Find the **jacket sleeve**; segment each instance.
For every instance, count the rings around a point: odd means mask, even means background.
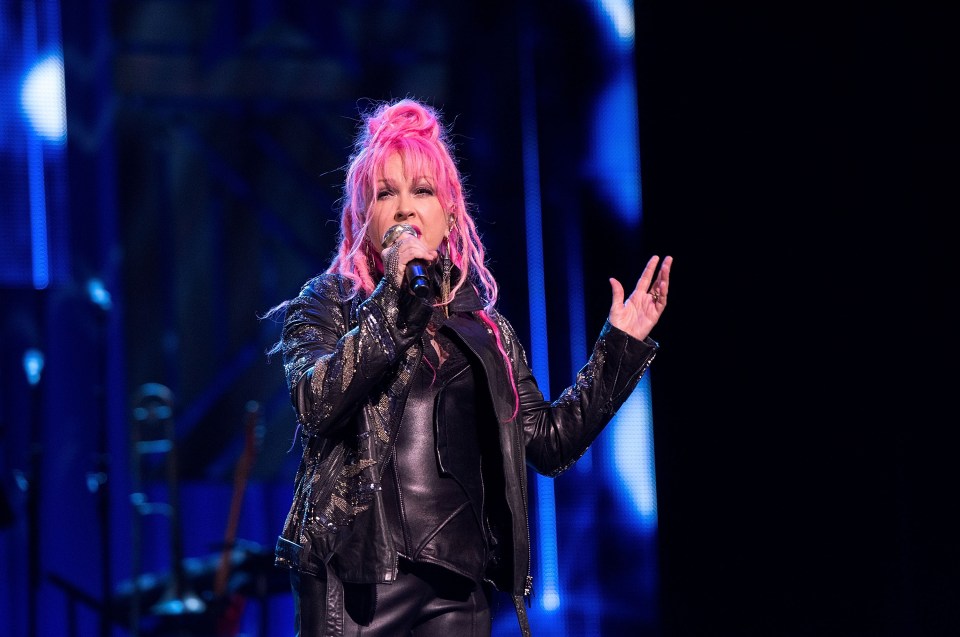
[[[385,385],[384,379],[410,347],[418,341],[429,320],[432,311],[429,305],[415,296],[401,292],[384,278],[370,296],[359,304],[355,325],[351,326],[350,305],[343,290],[341,276],[326,274],[309,281],[288,306],[284,318],[281,343],[286,378],[296,416],[306,435],[323,436],[333,434],[348,421],[349,417]]]
[[[519,399],[518,418],[523,429],[527,461],[538,473],[554,477],[565,471],[580,458],[630,395],[653,360],[659,348],[658,343],[649,337],[641,341],[634,338],[607,322],[604,326],[587,363],[578,372],[574,384],[567,388],[552,403],[545,400],[527,363],[525,355],[513,335],[513,343],[518,352],[514,359]]]

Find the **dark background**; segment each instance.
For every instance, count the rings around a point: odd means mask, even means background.
[[[290,416],[278,363],[266,364],[262,352],[277,336],[276,326],[255,318],[324,267],[335,242],[335,203],[361,100],[411,95],[432,102],[449,115],[502,298],[501,308],[525,338],[528,331],[520,105],[533,81],[540,150],[551,346],[551,395],[568,383],[564,301],[566,244],[574,227],[583,251],[587,330],[591,339],[608,310],[607,275],[631,281],[651,252],[676,257],[669,309],[654,335],[663,346],[651,371],[658,494],[659,607],[643,622],[644,633],[668,636],[942,636],[960,634],[960,559],[956,417],[953,413],[956,325],[952,218],[956,213],[955,10],[924,3],[717,3],[682,1],[637,3],[635,49],[643,210],[642,228],[621,229],[580,174],[590,100],[609,69],[584,2],[373,2],[335,3],[205,2],[61,3],[69,117],[70,279],[41,294],[5,288],[4,369],[16,369],[22,346],[39,344],[50,352],[42,404],[11,371],[3,378],[4,460],[15,467],[34,450],[18,422],[43,413],[47,497],[39,540],[24,541],[28,504],[7,480],[8,609],[24,607],[28,575],[42,578],[41,625],[64,625],[70,598],[88,623],[92,599],[130,569],[88,570],[103,542],[116,564],[129,558],[129,459],[125,454],[132,396],[144,383],[162,382],[175,390],[187,500],[184,516],[218,532],[223,523],[247,400],[260,402],[265,434],[254,468],[240,536],[272,542],[287,505],[295,455],[289,454]],[[630,548],[603,534],[607,596],[628,605]],[[100,275],[114,293],[115,311],[103,316],[84,299],[83,280]],[[147,536],[146,570],[160,569],[169,557],[163,529]],[[111,471],[110,491],[90,492],[79,477],[99,468]],[[188,555],[214,550],[205,540],[187,538]],[[26,636],[22,610],[15,611],[10,633]],[[635,629],[611,621],[602,634],[632,634]],[[46,550],[27,565],[18,549]],[[583,556],[584,546],[572,546],[560,557]]]
[[[954,241],[946,221],[955,214],[956,137],[948,84],[954,68],[953,11],[920,3],[678,3],[639,3],[637,44],[645,215],[644,245],[677,257],[669,313],[657,331],[664,343],[654,388],[665,630],[669,635],[951,635],[959,633],[956,418],[952,413],[956,317]]]

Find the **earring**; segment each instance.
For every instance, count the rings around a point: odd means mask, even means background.
[[[450,278],[452,267],[452,261],[448,255],[441,257],[442,263],[441,297],[441,301],[443,304],[443,309],[445,317],[449,318],[450,286]]]

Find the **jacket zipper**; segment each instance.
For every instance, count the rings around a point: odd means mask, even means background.
[[[524,484],[525,475],[518,475],[518,482],[521,493],[521,503],[523,507],[523,513],[525,524],[527,552],[528,554],[526,574],[523,591],[523,595],[526,600],[529,608],[532,592],[532,587],[533,581],[531,572],[532,566],[532,551],[529,526],[529,513],[527,509],[527,499],[526,490]],[[516,442],[519,450],[522,443],[522,439],[520,435],[521,426],[514,426]],[[518,474],[524,474],[525,469],[522,462],[518,470]]]

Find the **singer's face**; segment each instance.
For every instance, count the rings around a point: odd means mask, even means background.
[[[401,223],[410,224],[418,230],[421,240],[428,249],[438,249],[447,231],[447,217],[438,198],[436,182],[431,175],[406,175],[400,153],[395,153],[388,158],[376,183],[373,206],[370,211],[369,239],[375,246],[379,247],[385,232],[392,226]]]

